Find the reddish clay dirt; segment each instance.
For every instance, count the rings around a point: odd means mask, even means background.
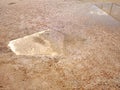
[[[111,16],[95,6],[94,3],[87,2],[83,2],[79,0],[1,0],[0,3],[0,90],[120,90],[120,22],[112,17]],[[42,55],[34,56],[16,55],[12,52],[8,46],[8,43],[12,40],[16,39],[42,31],[47,29],[56,30],[64,34],[65,37],[64,42],[64,55],[52,56],[48,56]]]

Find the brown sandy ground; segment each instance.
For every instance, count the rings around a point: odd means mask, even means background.
[[[120,23],[108,15],[106,16],[102,16],[91,14],[88,11],[92,10],[96,12],[96,7],[93,6],[93,4],[87,3],[84,4],[79,1],[75,0],[0,0],[0,90],[119,90],[120,88]],[[44,30],[49,28],[55,30],[59,30],[64,33],[66,37],[65,42],[65,55],[53,57],[41,55],[42,56],[18,56],[13,53],[7,46],[9,41],[28,35]]]

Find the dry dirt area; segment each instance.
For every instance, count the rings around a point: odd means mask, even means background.
[[[119,21],[100,9],[92,2],[92,3],[80,0],[0,0],[0,90],[120,90],[120,23]],[[54,37],[54,31],[64,34],[64,40],[61,41],[63,46],[62,49],[62,53],[60,56],[59,54],[54,56],[50,55],[17,55],[13,53],[8,45],[10,41],[29,35],[40,32],[46,30],[52,30]],[[29,47],[30,43],[24,39],[18,44],[25,49]],[[55,39],[61,36],[56,35],[53,40],[55,44],[53,45],[60,48],[59,40]],[[37,41],[41,41],[38,38]]]

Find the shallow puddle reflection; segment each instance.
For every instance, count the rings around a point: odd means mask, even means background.
[[[112,3],[108,2],[110,3],[99,3],[95,5],[97,6],[101,9],[106,12],[114,18],[120,21],[120,3]]]

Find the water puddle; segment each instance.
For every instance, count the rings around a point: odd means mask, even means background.
[[[59,32],[50,30],[45,30],[47,31],[42,31],[31,35],[25,36],[25,37],[10,41],[8,45],[13,52],[17,55],[29,55],[33,56],[40,55],[50,55],[54,56],[63,54],[63,47],[64,35]]]
[[[104,11],[117,20],[120,21],[120,3],[112,3],[108,2],[110,3],[99,3],[95,5]]]

